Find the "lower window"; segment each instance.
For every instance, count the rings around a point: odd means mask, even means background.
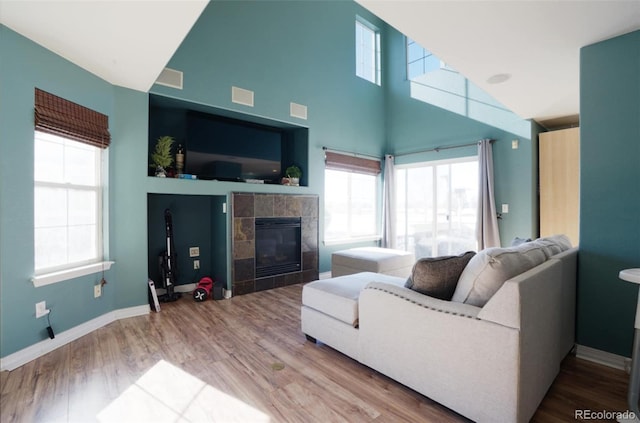
[[[35,266],[36,275],[80,266],[102,260],[102,201],[101,148],[43,132],[36,131],[34,149],[34,220]]]
[[[379,176],[331,169],[325,169],[325,242],[335,242],[368,239],[374,239],[378,237],[378,220],[377,213]]]
[[[477,249],[476,233],[475,235],[478,197],[478,164],[477,157],[461,159],[420,163],[396,167],[396,222],[397,248],[413,252],[417,258],[459,254]]]

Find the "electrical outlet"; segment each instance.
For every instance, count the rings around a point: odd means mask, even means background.
[[[94,298],[97,298],[101,296],[102,291],[101,287],[102,288],[101,284],[96,284],[98,285],[94,285]]]
[[[45,300],[35,304],[35,308],[36,318],[39,318],[49,313],[49,310],[46,309],[46,304]]]
[[[192,257],[199,257],[200,253],[199,251],[199,247],[190,247],[189,250],[189,256]]]
[[[198,260],[194,260],[193,263],[193,267],[195,270],[200,269],[200,261]]]

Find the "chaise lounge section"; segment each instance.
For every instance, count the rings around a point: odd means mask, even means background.
[[[559,371],[561,361],[574,345],[575,293],[577,249],[571,248],[566,237],[557,236],[538,240],[517,247],[487,249],[475,255],[462,271],[452,300],[439,299],[405,287],[407,279],[367,272],[312,282],[304,286],[301,312],[303,332],[312,340],[316,339],[471,419],[480,422],[525,422],[530,420]]]

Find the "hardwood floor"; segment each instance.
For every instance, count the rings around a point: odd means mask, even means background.
[[[177,421],[272,422],[458,422],[467,420],[448,409],[339,353],[324,345],[308,343],[300,330],[300,303],[302,284],[216,301],[194,302],[189,295],[174,303],[162,304],[162,312],[117,321],[10,372],[2,372],[0,382],[0,422],[89,422],[93,421],[136,422]],[[569,356],[563,364],[562,370],[533,419],[536,423],[574,421],[574,409],[625,411],[628,377],[626,373]]]

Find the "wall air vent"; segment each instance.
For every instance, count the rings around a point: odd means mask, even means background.
[[[306,120],[307,118],[307,106],[303,105],[292,102],[290,104],[290,116]]]
[[[252,91],[232,86],[232,102],[252,107],[254,106],[254,92]]]
[[[183,89],[183,73],[184,72],[168,68],[164,68],[163,70],[155,82],[155,84],[161,85],[173,88],[179,89]]]

